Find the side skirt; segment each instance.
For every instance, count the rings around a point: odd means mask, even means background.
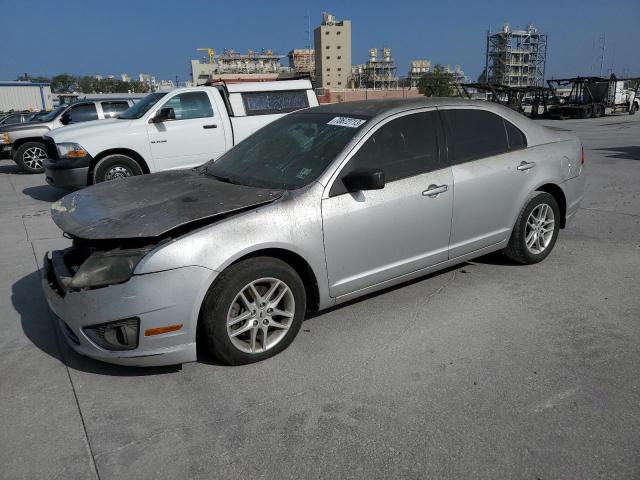
[[[335,304],[339,304],[383,289],[403,283],[449,267],[456,264],[485,255],[489,253],[504,249],[508,245],[509,238],[500,242],[448,260],[407,274],[402,275],[356,291],[340,296],[336,297]]]

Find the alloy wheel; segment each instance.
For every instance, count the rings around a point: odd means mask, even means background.
[[[23,161],[25,165],[32,169],[41,169],[43,165],[43,161],[46,157],[46,153],[45,150],[39,147],[33,147],[26,149],[23,155]]]
[[[525,241],[527,249],[534,254],[540,254],[547,249],[553,237],[555,228],[555,219],[553,209],[548,204],[542,203],[534,208],[528,216],[525,231]]]
[[[244,286],[236,296],[229,309],[227,317],[227,333],[233,345],[242,352],[253,354],[262,353],[274,347],[285,337],[293,322],[295,311],[295,302],[293,294],[288,285],[279,279],[269,277],[256,280]]]

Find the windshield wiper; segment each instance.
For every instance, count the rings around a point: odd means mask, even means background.
[[[207,175],[212,177],[219,181],[223,182],[224,183],[234,184],[238,184],[237,182],[233,181],[230,177],[222,176],[217,175],[209,173],[206,173]]]

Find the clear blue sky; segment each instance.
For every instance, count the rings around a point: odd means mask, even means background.
[[[407,73],[409,61],[414,58],[427,58],[436,63],[459,65],[474,79],[484,68],[485,32],[489,27],[498,28],[507,20],[514,28],[531,22],[549,35],[547,77],[590,73],[599,71],[599,53],[593,50],[599,36],[606,35],[605,71],[613,67],[618,75],[640,75],[640,0],[619,0],[612,2],[588,0],[493,1],[483,0],[327,1],[181,0],[108,0],[104,1],[84,0],[0,0],[2,27],[0,54],[0,80],[13,80],[20,73],[49,76],[57,73],[88,74],[150,73],[162,78],[189,80],[190,59],[199,57],[196,47],[231,48],[244,52],[248,49],[271,48],[285,55],[291,48],[304,48],[306,44],[306,13],[310,12],[312,29],[319,24],[322,10],[332,12],[339,18],[352,20],[353,64],[364,62],[370,47],[390,46],[401,74]]]

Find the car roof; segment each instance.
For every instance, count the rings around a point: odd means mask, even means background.
[[[390,114],[418,108],[431,107],[450,105],[478,105],[485,106],[488,102],[482,102],[478,100],[474,100],[452,97],[417,97],[408,99],[387,99],[365,100],[327,104],[321,105],[305,111],[312,113],[323,113],[360,115],[364,116],[373,117],[383,114]]]

